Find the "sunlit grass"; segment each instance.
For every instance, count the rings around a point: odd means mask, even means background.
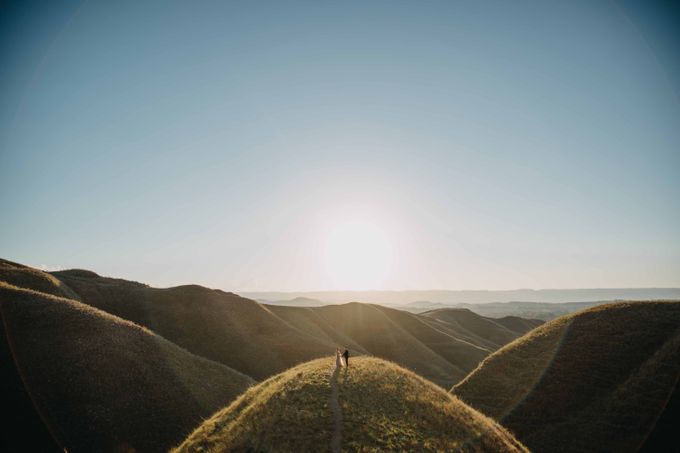
[[[390,362],[374,358],[363,357],[350,360],[350,368],[341,370],[338,376],[339,400],[342,413],[342,451],[454,451],[458,450],[481,451],[523,451],[523,447],[508,433],[496,423],[470,408],[434,384]],[[200,427],[179,447],[178,451],[204,452],[211,451],[323,451],[328,449],[333,431],[333,416],[329,403],[331,392],[330,381],[333,368],[333,358],[325,358],[306,363],[278,375],[251,389],[229,406],[215,415]]]

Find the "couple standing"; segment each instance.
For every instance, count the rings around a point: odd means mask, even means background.
[[[349,352],[347,348],[343,353],[341,353],[339,348],[337,348],[336,351],[336,369],[342,368],[344,365],[344,367],[348,367]]]

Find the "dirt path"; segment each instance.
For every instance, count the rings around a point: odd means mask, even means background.
[[[332,435],[330,447],[333,453],[341,453],[342,431],[342,413],[339,401],[339,394],[338,377],[340,370],[339,368],[335,368],[330,378],[331,393],[329,402],[334,420],[334,431]]]

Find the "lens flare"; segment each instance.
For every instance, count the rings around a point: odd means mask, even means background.
[[[326,243],[325,254],[326,269],[335,288],[357,290],[378,289],[384,286],[389,275],[392,263],[392,249],[389,239],[383,230],[376,224],[366,221],[347,221],[333,226],[328,235]]]

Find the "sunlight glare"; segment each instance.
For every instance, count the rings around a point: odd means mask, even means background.
[[[390,242],[384,231],[375,224],[367,221],[350,221],[335,225],[329,233],[326,244],[325,255],[327,272],[336,289],[355,290],[378,289],[384,286],[389,275],[392,262],[392,250]]]

